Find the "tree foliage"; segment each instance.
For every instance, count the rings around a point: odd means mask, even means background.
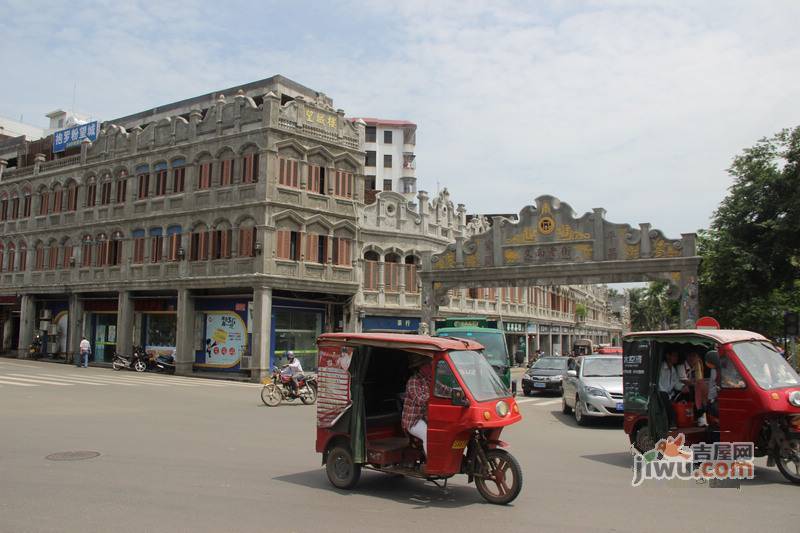
[[[665,281],[650,282],[649,287],[628,289],[629,305],[632,331],[639,331],[663,330],[677,327],[679,320],[679,304],[677,300],[671,297],[669,283]]]
[[[800,188],[800,127],[781,131],[773,137],[763,139],[736,157],[728,171],[734,180],[728,194],[715,211],[710,229],[699,234],[698,251],[702,258],[699,281],[702,314],[715,316],[723,327],[754,330],[773,337],[782,335],[783,311],[800,308]]]

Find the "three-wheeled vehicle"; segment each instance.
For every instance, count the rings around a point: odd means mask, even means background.
[[[800,484],[800,377],[765,337],[749,331],[702,329],[698,330],[678,330],[632,333],[625,336],[623,360],[624,406],[624,429],[634,447],[642,453],[652,449],[659,439],[683,433],[687,444],[719,442],[753,442],[756,456],[768,456],[768,466],[777,464],[779,471],[791,482]],[[708,409],[708,426],[699,426],[695,417],[697,404],[703,402],[695,395],[695,401],[672,403],[677,427],[669,428],[666,398],[658,392],[659,373],[669,352],[678,353],[679,364],[683,364],[689,354],[696,353],[704,371],[702,380],[718,390],[715,409]],[[713,374],[703,361],[719,367]],[[712,376],[716,376],[715,383],[708,383]]]
[[[316,450],[321,453],[329,481],[338,488],[350,489],[358,482],[362,468],[429,480],[437,484],[457,474],[466,474],[487,501],[497,504],[508,504],[516,498],[522,487],[522,472],[516,459],[504,449],[508,445],[499,439],[502,428],[522,420],[516,403],[481,352],[483,347],[474,341],[414,335],[364,333],[322,334],[318,339],[318,389]],[[418,440],[403,431],[402,422],[406,385],[413,372],[409,367],[413,364],[430,365],[429,399],[427,405],[427,455]]]

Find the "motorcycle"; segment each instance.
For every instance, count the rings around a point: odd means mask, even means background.
[[[133,355],[128,356],[115,353],[112,363],[112,368],[115,370],[120,370],[124,368],[135,370],[137,372],[143,372],[147,370],[149,365],[149,356],[142,346],[135,346],[133,348]]]
[[[275,367],[273,369],[271,378],[266,381],[261,393],[261,398],[265,405],[272,407],[279,405],[283,401],[290,401],[299,398],[303,404],[309,405],[315,403],[317,395],[317,387],[316,376],[299,375],[297,379],[297,392],[294,391],[291,385],[292,377],[283,374]]]
[[[175,373],[175,361],[173,355],[160,355],[154,359],[154,363],[156,367],[159,371],[171,373]]]
[[[32,341],[29,346],[28,351],[28,358],[39,358],[43,356],[43,345],[41,336],[37,334]]]

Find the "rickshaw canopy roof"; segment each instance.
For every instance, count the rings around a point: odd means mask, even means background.
[[[427,352],[458,350],[483,350],[483,346],[477,342],[471,340],[442,337],[434,337],[422,335],[394,334],[390,333],[327,333],[319,336],[316,344],[329,343],[339,344],[345,346],[368,346],[403,349]]]
[[[655,331],[633,332],[625,335],[623,340],[654,340],[666,342],[674,342],[678,343],[682,342],[691,343],[700,340],[710,340],[720,344],[724,344],[749,340],[768,341],[768,339],[758,333],[745,330],[689,329],[683,330],[673,330]]]

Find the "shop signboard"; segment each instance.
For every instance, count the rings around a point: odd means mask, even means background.
[[[57,131],[53,135],[53,145],[52,152],[57,153],[65,151],[69,147],[79,145],[85,139],[93,142],[96,141],[98,132],[98,122],[94,121],[86,124],[72,126],[72,127]]]
[[[535,334],[536,332],[536,324],[534,323],[529,323],[527,326],[527,333],[530,334]]]
[[[231,311],[206,311],[205,338],[206,366],[231,367],[238,364],[247,347],[247,331],[245,322],[238,313]]]
[[[517,333],[521,334],[526,332],[526,324],[518,322],[504,322],[504,328],[507,333]]]
[[[550,333],[550,326],[548,325],[540,325],[539,327],[540,333]]]

